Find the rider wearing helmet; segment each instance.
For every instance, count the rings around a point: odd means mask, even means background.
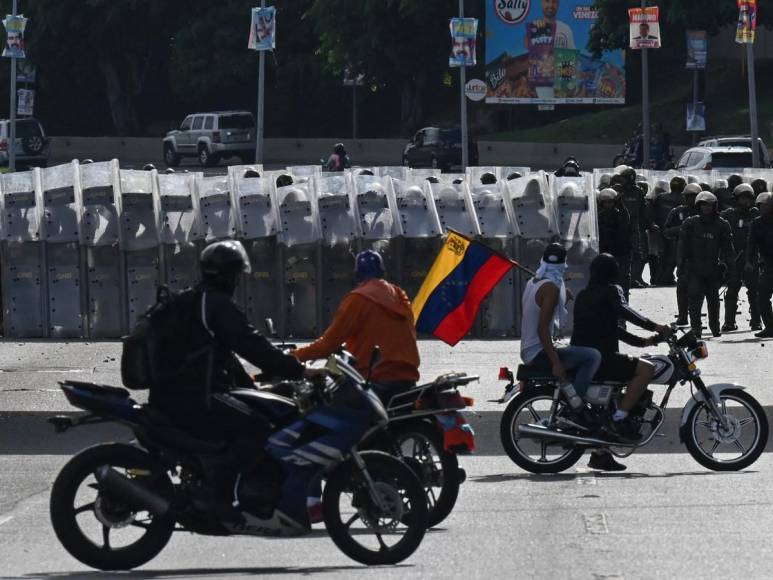
[[[758,294],[758,305],[765,328],[754,336],[761,338],[773,338],[773,308],[770,303],[773,295],[773,194],[764,191],[757,197],[756,202],[761,215],[753,221],[750,229],[748,249],[746,255],[746,269],[748,273],[752,273],[757,269],[759,261]]]
[[[737,267],[733,268],[733,275],[728,279],[725,300],[725,321],[721,330],[727,332],[737,330],[736,319],[739,292],[742,286],[746,286],[749,303],[751,318],[751,330],[761,331],[761,324],[757,298],[757,271],[747,272],[741,268],[746,262],[747,242],[752,221],[759,216],[759,211],[754,205],[756,195],[752,185],[742,184],[735,188],[733,195],[735,199],[735,207],[724,211],[720,215],[730,224],[737,255],[734,262]]]
[[[324,167],[324,171],[335,172],[341,172],[351,167],[350,160],[345,147],[342,142],[334,145],[334,151],[330,156]]]
[[[681,227],[679,235],[678,256],[679,268],[687,272],[688,280],[689,314],[691,327],[696,336],[700,337],[702,333],[701,312],[704,298],[707,300],[709,325],[713,336],[721,336],[719,316],[720,312],[719,290],[722,285],[724,274],[728,273],[734,276],[735,258],[730,224],[721,217],[717,210],[718,201],[713,193],[704,191],[697,195],[695,202],[697,214],[688,218]]]
[[[622,439],[635,439],[637,434],[633,432],[633,425],[627,421],[628,413],[636,404],[654,375],[654,366],[647,361],[620,354],[618,341],[621,340],[633,346],[642,347],[655,344],[661,336],[671,335],[671,328],[657,324],[639,314],[628,305],[621,287],[614,283],[619,275],[619,266],[614,257],[608,254],[602,254],[591,261],[589,285],[577,296],[574,311],[574,325],[571,344],[575,346],[583,346],[597,349],[602,354],[602,362],[596,377],[600,380],[621,381],[627,384],[626,393],[610,426],[612,433]],[[629,333],[619,325],[620,318],[649,331],[656,331],[658,334],[645,339]]]

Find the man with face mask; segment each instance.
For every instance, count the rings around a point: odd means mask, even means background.
[[[671,211],[664,227],[664,232],[667,238],[675,243],[678,242],[679,234],[682,225],[689,217],[696,214],[695,201],[696,196],[701,192],[700,187],[695,183],[691,183],[686,186],[683,191],[683,204],[675,208]],[[688,324],[688,272],[685,265],[677,266],[677,282],[676,280],[678,313],[677,324],[682,325]]]
[[[692,330],[698,338],[702,335],[701,311],[705,297],[708,309],[709,327],[714,337],[721,336],[719,316],[720,312],[719,290],[723,280],[723,273],[732,273],[735,257],[730,224],[720,217],[717,208],[717,198],[711,192],[702,192],[696,197],[695,204],[698,214],[688,218],[681,227],[679,235],[678,260],[680,268],[686,268],[688,276],[689,314]]]
[[[761,325],[757,299],[757,272],[746,272],[742,267],[746,262],[746,254],[749,231],[752,221],[759,216],[759,210],[753,206],[756,196],[752,186],[748,184],[738,185],[733,193],[736,203],[736,207],[724,211],[720,214],[731,226],[736,253],[732,277],[728,279],[725,300],[725,321],[722,328],[722,333],[737,330],[736,319],[739,292],[742,286],[746,287],[750,306],[751,322],[751,330],[761,331]]]
[[[758,281],[758,304],[761,317],[765,327],[761,332],[754,335],[758,338],[773,338],[773,307],[770,302],[773,295],[773,194],[764,191],[757,198],[756,203],[761,215],[754,219],[750,228],[748,248],[746,254],[746,272],[751,275],[760,265]]]

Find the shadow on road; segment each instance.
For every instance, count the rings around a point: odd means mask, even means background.
[[[511,481],[523,481],[537,483],[563,482],[585,478],[592,474],[601,479],[640,479],[650,478],[654,479],[679,477],[745,475],[759,473],[755,471],[725,472],[704,471],[661,473],[621,472],[614,473],[604,472],[590,472],[546,475],[526,474],[495,474],[476,477],[472,477],[468,480],[475,483],[501,483]]]

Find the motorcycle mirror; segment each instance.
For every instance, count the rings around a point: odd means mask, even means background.
[[[380,349],[377,344],[373,349],[369,363],[368,372],[367,382],[370,383],[371,377],[373,370],[378,364],[381,360],[381,353]]]

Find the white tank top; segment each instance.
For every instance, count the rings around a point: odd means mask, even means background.
[[[524,364],[530,364],[543,349],[542,343],[538,334],[539,319],[541,313],[541,309],[536,300],[537,293],[542,286],[550,281],[546,279],[538,280],[532,278],[526,285],[522,298],[521,352],[521,358]]]

